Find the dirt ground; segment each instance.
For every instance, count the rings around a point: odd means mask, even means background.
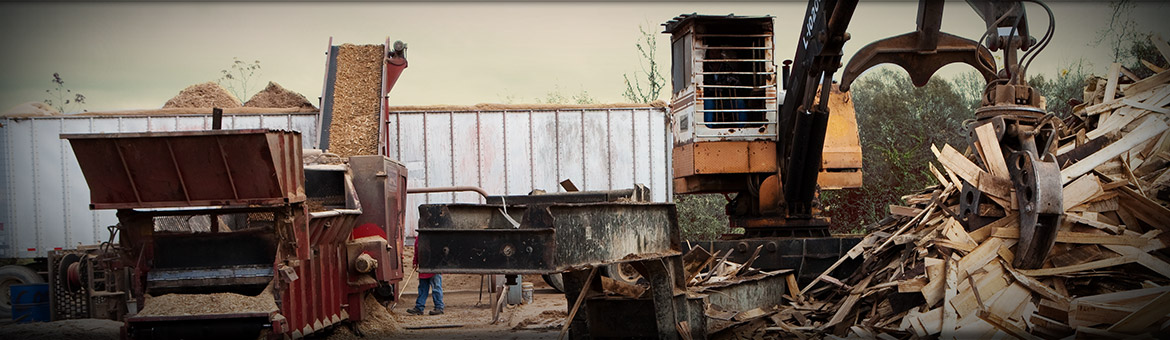
[[[119,338],[121,322],[95,319],[77,319],[43,323],[30,323],[18,324],[7,322],[0,324],[0,339],[43,340],[72,339],[104,339],[115,340]]]
[[[405,310],[412,308],[417,295],[417,275],[411,275],[407,280],[400,302],[390,309],[395,325],[363,325],[362,328],[393,329],[367,338],[422,339],[555,339],[567,315],[567,302],[563,294],[555,291],[536,275],[522,277],[524,281],[534,283],[533,303],[505,307],[497,324],[491,324],[492,312],[489,301],[492,295],[488,290],[488,279],[479,275],[455,274],[444,274],[443,279],[445,313],[441,315],[408,315]],[[342,326],[323,333],[318,337],[332,340],[345,339],[361,339],[348,327]],[[409,270],[412,262],[413,248],[409,246],[404,249],[404,263]],[[428,298],[425,312],[433,310],[433,300]],[[480,294],[481,279],[483,283],[483,295]]]
[[[409,315],[405,311],[412,307],[417,296],[417,276],[413,275],[407,280],[400,302],[388,310],[389,314],[382,314],[359,326],[346,324],[322,331],[307,338],[337,340],[368,339],[555,339],[567,315],[568,304],[563,294],[555,291],[537,275],[525,276],[523,280],[534,284],[533,303],[505,307],[497,324],[491,324],[492,312],[489,301],[493,294],[488,292],[487,278],[479,275],[445,274],[443,279],[445,315]],[[28,324],[0,323],[0,339],[38,340],[45,339],[118,339],[121,322],[105,320],[84,319]],[[407,247],[404,262],[409,270],[413,253],[412,247]],[[427,299],[427,313],[433,308],[433,300]],[[355,335],[355,328],[362,330],[366,336]],[[482,298],[480,294],[481,277],[484,283]]]

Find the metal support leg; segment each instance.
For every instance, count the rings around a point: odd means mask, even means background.
[[[596,291],[601,291],[601,281],[598,277],[594,279],[590,287],[583,287],[589,276],[589,270],[579,270],[566,272],[562,274],[565,296],[570,305],[566,308],[572,308],[572,304],[576,300],[582,289],[592,289]],[[573,319],[566,322],[570,322],[569,339],[586,339],[590,338],[588,328],[587,315],[587,309],[584,304],[588,304],[588,298],[578,310]]]
[[[679,320],[688,320],[685,307],[685,295],[675,296],[676,281],[667,263],[677,262],[667,259],[656,259],[636,262],[634,266],[642,266],[650,283],[651,296],[653,300],[655,317],[657,321],[657,327],[659,339],[678,339],[679,335],[676,328]]]

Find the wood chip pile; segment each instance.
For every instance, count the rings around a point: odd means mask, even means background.
[[[242,106],[247,107],[274,108],[299,108],[308,111],[314,111],[318,109],[307,99],[302,94],[288,90],[274,82],[269,82],[265,89],[257,93]]]
[[[378,153],[378,119],[381,94],[381,74],[383,63],[384,45],[362,45],[344,44],[339,47],[333,96],[332,121],[329,132],[329,152],[345,157],[356,155],[373,155]]]
[[[1170,227],[1170,133],[1166,133],[1170,99],[1170,70],[1126,84],[1116,64],[1107,79],[1092,81],[1080,106],[1059,125],[1058,155],[1065,213],[1052,249],[1039,269],[1017,269],[1012,266],[1020,234],[1018,210],[1009,177],[1001,177],[998,145],[973,144],[965,154],[948,145],[934,148],[940,167],[929,167],[940,184],[903,198],[907,206],[890,206],[891,216],[816,281],[797,292],[789,291],[787,305],[755,314],[736,331],[741,336],[765,335],[783,337],[896,339],[937,337],[945,339],[992,338],[1056,339],[1061,338],[1158,338],[1170,333]],[[994,222],[969,232],[958,220],[962,182],[976,183],[992,201],[979,207],[980,213]],[[861,260],[861,267],[849,277],[832,278],[826,274],[849,258]],[[995,132],[975,127],[975,136]]]
[[[184,89],[177,95],[169,100],[164,104],[163,108],[235,108],[242,107],[241,101],[214,81],[193,85]]]
[[[155,297],[148,296],[141,311],[136,315],[143,316],[179,316],[240,313],[270,313],[278,310],[271,287],[256,296],[249,296],[233,293],[191,294],[167,294]]]

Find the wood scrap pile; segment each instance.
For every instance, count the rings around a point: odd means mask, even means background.
[[[274,108],[295,108],[304,109],[308,111],[316,111],[317,109],[312,103],[301,94],[284,88],[275,82],[269,82],[265,89],[257,93],[242,106],[247,107]]]
[[[1012,264],[1019,252],[1019,208],[996,141],[993,130],[977,126],[966,154],[948,145],[933,149],[941,167],[929,166],[940,185],[903,197],[906,206],[891,206],[892,222],[879,227],[841,259],[862,258],[861,268],[848,278],[823,275],[800,291],[788,294],[789,301],[765,329],[785,337],[851,337],[892,339],[913,337],[970,338],[1014,337],[1027,339],[1152,337],[1170,332],[1170,237],[1170,212],[1167,195],[1170,184],[1170,133],[1166,133],[1170,99],[1170,72],[1165,71],[1126,85],[1116,65],[1101,89],[1093,81],[1082,104],[1059,125],[1057,147],[1064,213],[1053,247],[1038,269],[1017,269]],[[960,223],[959,205],[964,182],[977,186],[990,201],[979,206],[979,214],[992,222],[970,231]]]
[[[242,107],[241,101],[228,91],[215,82],[208,82],[199,84],[192,85],[184,89],[177,95],[169,100],[164,104],[163,108],[235,108]]]
[[[378,119],[381,94],[381,87],[384,45],[363,45],[343,44],[338,48],[336,75],[333,94],[332,121],[329,132],[329,152],[345,157],[356,155],[378,155]]]

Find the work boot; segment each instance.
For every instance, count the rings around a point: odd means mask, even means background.
[[[412,308],[405,311],[409,314],[414,315],[422,315],[423,313],[424,312],[420,309],[416,308]]]
[[[444,313],[443,309],[435,309],[431,311],[430,310],[429,315],[439,315],[444,314]]]

